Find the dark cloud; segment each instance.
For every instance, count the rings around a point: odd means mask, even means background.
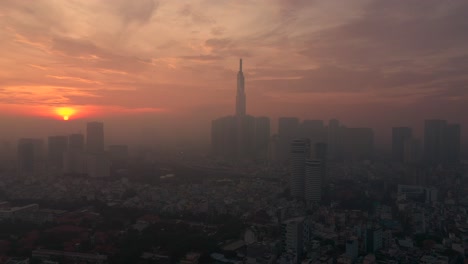
[[[135,0],[131,1],[125,0],[113,0],[111,5],[115,6],[118,14],[127,23],[133,23],[131,22],[140,23],[145,23],[149,21],[159,7],[159,1],[155,0]]]
[[[198,10],[195,9],[192,5],[188,4],[184,4],[179,10],[179,15],[189,18],[191,23],[200,24],[213,24],[214,20],[210,17],[206,15],[202,12]]]
[[[438,1],[430,0],[397,0],[393,1],[375,0],[368,5],[363,15],[345,24],[318,32],[309,39],[307,48],[301,53],[309,57],[326,61],[334,60],[338,63],[349,64],[363,64],[367,66],[375,66],[394,59],[406,59],[415,60],[457,49],[463,49],[468,41],[468,19],[466,15],[468,11],[468,2],[461,0],[455,0],[442,4]]]

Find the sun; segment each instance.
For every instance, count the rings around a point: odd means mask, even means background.
[[[61,117],[62,117],[64,121],[66,121],[70,119],[70,117],[76,113],[76,109],[69,107],[60,107],[55,109],[55,113]]]

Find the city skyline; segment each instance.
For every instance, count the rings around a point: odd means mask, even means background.
[[[355,127],[373,127],[378,142],[390,142],[391,126],[413,126],[415,135],[422,135],[424,119],[446,119],[466,127],[467,117],[459,114],[461,109],[466,109],[465,78],[466,65],[461,44],[467,35],[464,31],[456,31],[463,22],[461,11],[468,8],[464,1],[452,1],[449,6],[435,2],[377,1],[329,2],[279,1],[242,1],[234,3],[216,3],[201,0],[194,3],[146,1],[132,2],[118,1],[112,9],[104,2],[86,3],[75,1],[64,3],[37,1],[33,3],[5,1],[0,4],[0,21],[5,53],[1,64],[5,70],[2,74],[0,106],[2,110],[1,121],[7,125],[4,134],[8,137],[20,131],[40,131],[45,126],[50,129],[42,134],[51,135],[57,116],[53,111],[58,107],[76,107],[77,113],[68,117],[73,121],[101,120],[107,124],[129,123],[129,127],[147,126],[146,135],[169,136],[174,131],[185,137],[208,140],[210,121],[219,115],[232,113],[236,82],[236,61],[242,57],[248,64],[245,74],[249,97],[249,114],[270,117],[274,131],[280,116],[327,120],[334,118]],[[241,14],[246,20],[241,22],[235,19]],[[466,131],[462,129],[462,140],[466,142]],[[378,32],[394,32],[386,37]],[[438,19],[443,19],[447,23],[437,24]],[[424,16],[418,13],[421,9],[425,9]],[[106,23],[98,23],[101,16]],[[427,41],[429,37],[438,41]]]

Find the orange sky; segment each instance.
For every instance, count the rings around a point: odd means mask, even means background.
[[[152,114],[169,128],[201,127],[199,134],[205,133],[210,120],[219,116],[233,113],[238,58],[244,58],[248,112],[255,115],[282,116],[322,119],[337,118],[352,126],[372,126],[387,132],[391,126],[408,125],[420,126],[425,118],[443,118],[468,125],[467,116],[459,113],[468,110],[467,74],[468,62],[467,2],[463,0],[444,2],[432,0],[355,0],[351,1],[279,0],[173,0],[169,1],[145,0],[37,0],[31,1],[1,0],[0,8],[0,109],[7,121],[14,119],[19,128],[22,119],[31,120],[28,116],[53,116],[56,107],[74,107],[78,112],[70,118],[120,119],[120,123],[142,114]]]

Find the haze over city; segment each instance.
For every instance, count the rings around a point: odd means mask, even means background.
[[[209,122],[220,114],[230,114],[234,112],[235,78],[238,58],[244,58],[248,114],[270,116],[275,127],[277,117],[286,116],[327,120],[335,117],[349,125],[375,127],[377,143],[389,143],[391,126],[412,126],[422,135],[423,119],[440,118],[468,125],[467,115],[461,115],[467,104],[466,84],[467,56],[466,14],[468,7],[466,1],[387,1],[379,0],[331,1],[269,0],[215,1],[205,0],[189,1],[99,1],[1,1],[0,6],[0,47],[3,51],[0,63],[2,124],[4,137],[29,136],[26,131],[42,131],[46,135],[59,125],[53,113],[55,107],[76,107],[79,111],[69,120],[104,120],[110,128],[126,123],[125,134],[113,129],[110,138],[116,141],[144,135],[147,140],[157,131],[158,138],[180,135],[191,140],[209,141]]]
[[[468,91],[468,2],[464,0],[177,0],[0,0],[0,253],[0,264],[334,264],[468,264]]]

